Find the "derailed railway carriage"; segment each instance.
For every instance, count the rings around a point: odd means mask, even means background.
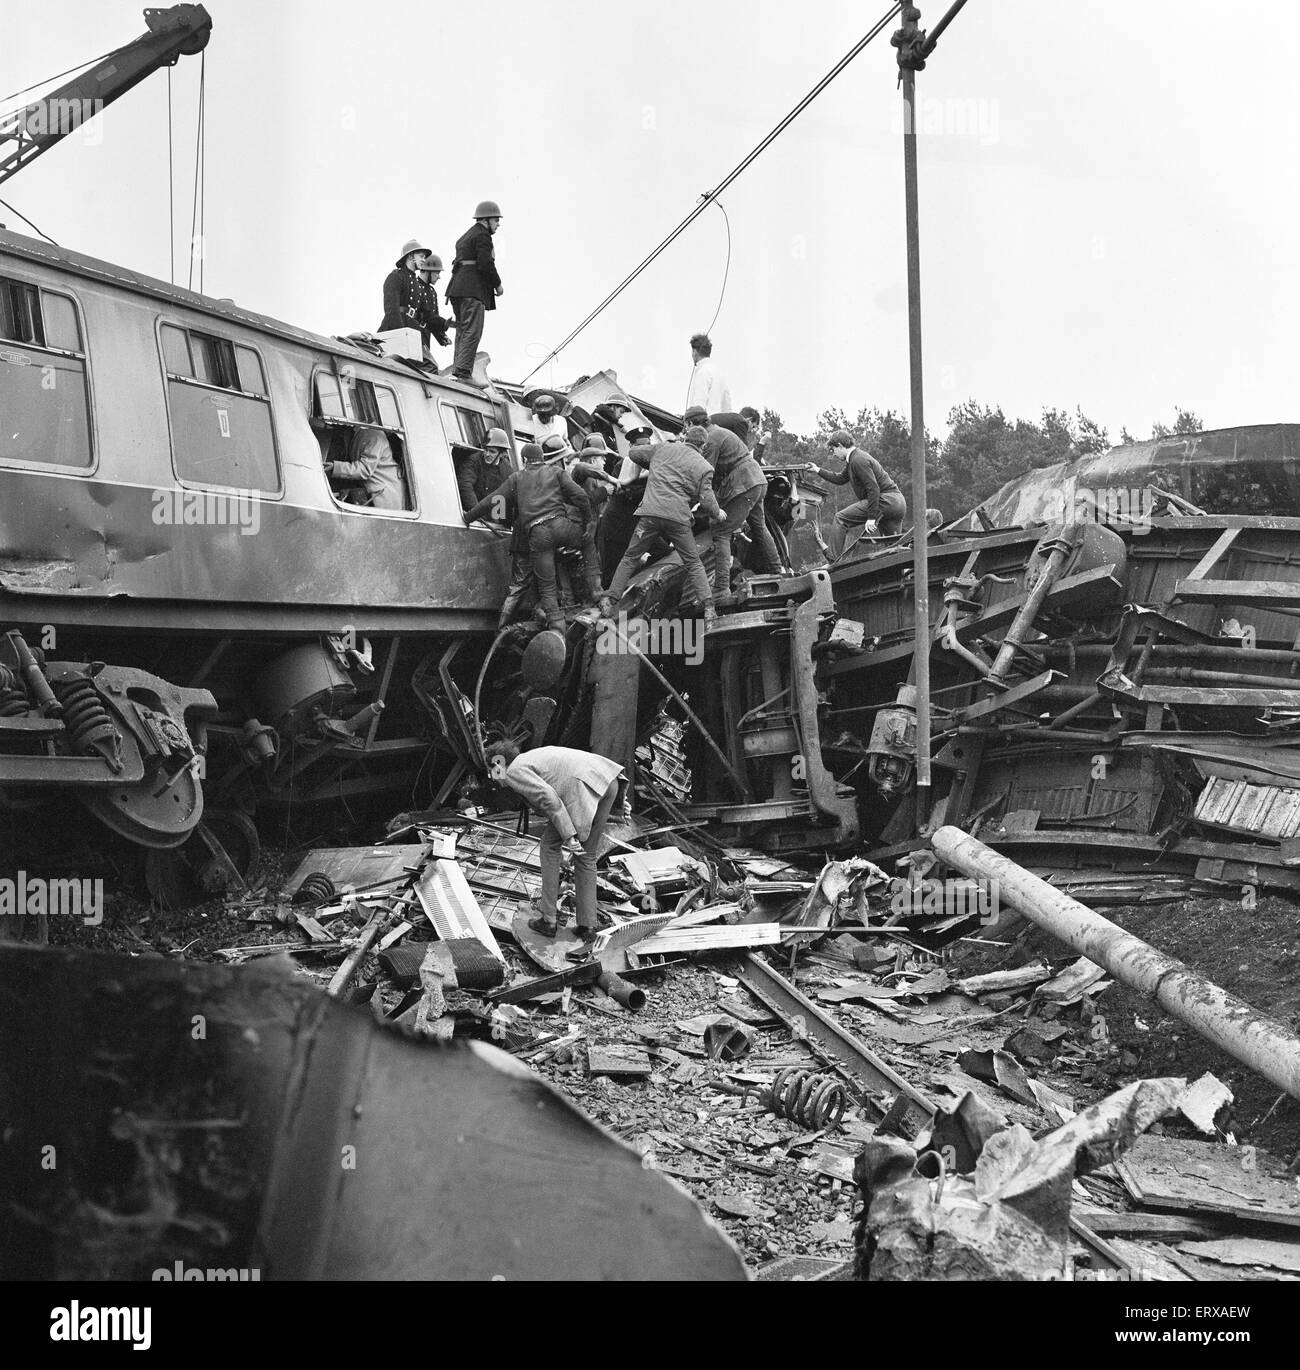
[[[8,804],[32,802],[47,788],[71,785],[99,817],[137,842],[159,849],[183,844],[202,819],[205,773],[210,804],[246,811],[254,790],[345,795],[409,780],[429,748],[429,717],[405,686],[432,654],[431,671],[455,640],[490,632],[508,580],[508,547],[498,533],[462,524],[453,450],[478,444],[489,426],[511,427],[505,398],[124,270],[0,230],[0,628],[0,792]],[[363,425],[383,429],[402,473],[404,508],[379,511],[326,473]]]

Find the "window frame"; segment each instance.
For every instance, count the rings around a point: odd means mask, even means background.
[[[377,395],[374,402],[380,421],[374,422],[358,418],[338,417],[316,413],[318,397],[317,385],[321,377],[327,378],[337,388],[341,407],[346,408],[347,395],[336,365],[319,363],[312,368],[308,390],[310,409],[308,420],[314,436],[322,428],[328,431],[345,430],[352,432],[360,428],[376,428],[400,441],[402,472],[410,507],[402,509],[379,509],[346,501],[341,498],[321,465],[321,476],[334,506],[343,512],[370,517],[382,517],[420,521],[420,498],[415,479],[408,432],[397,386],[387,379],[377,380],[368,376],[355,375],[355,383],[369,386],[373,392],[381,388],[391,395],[399,424],[396,428],[383,423]],[[343,365],[352,366],[350,360]]]
[[[39,461],[0,455],[0,468],[33,472],[46,472],[87,477],[96,474],[99,468],[100,446],[98,438],[97,413],[88,330],[80,298],[67,286],[48,286],[38,278],[13,272],[7,264],[0,274],[0,279],[35,288],[39,298],[47,294],[57,296],[71,303],[81,339],[81,353],[48,345],[23,342],[0,337],[0,351],[11,348],[80,361],[82,365],[83,390],[86,408],[86,427],[89,450],[89,462],[77,465]],[[44,335],[44,313],[42,309],[42,331]]]
[[[286,492],[284,467],[264,351],[258,343],[212,332],[201,325],[194,325],[171,316],[158,314],[155,325],[155,343],[162,376],[167,419],[171,466],[174,478],[181,487],[253,496],[266,501],[282,501]],[[229,395],[263,404],[267,410],[277,486],[273,489],[262,489],[203,481],[181,474],[178,468],[174,419],[169,388],[172,382],[212,393]],[[169,367],[162,331],[165,327],[177,329],[184,334],[193,370],[193,333],[228,344],[235,359],[235,373],[238,380],[237,348],[244,347],[257,355],[267,393],[260,394],[173,373]]]

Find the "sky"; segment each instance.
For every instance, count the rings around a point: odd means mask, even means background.
[[[494,376],[521,381],[857,41],[887,8],[848,0],[484,0],[460,7],[401,0],[209,0],[214,27],[206,58],[206,292],[326,335],[378,327],[382,281],[406,239],[420,237],[449,261],[479,199],[497,199],[505,215],[495,248],[505,290],[484,332]],[[1209,428],[1300,419],[1293,305],[1300,291],[1295,92],[1300,6],[1267,1],[1242,18],[1212,0],[1148,0],[1142,7],[1088,0],[969,0],[917,79],[926,425],[942,435],[950,408],[969,399],[1036,420],[1044,407],[1081,408],[1118,438],[1122,426],[1141,438],[1184,406]],[[608,367],[639,397],[680,412],[691,372],[690,334],[709,327],[735,403],[775,408],[790,431],[809,432],[827,407],[909,410],[901,102],[889,26],[722,196],[731,230],[712,206],[536,380],[561,385]],[[64,246],[168,279],[167,73],[161,71],[1,187],[0,195]],[[0,0],[0,96],[113,48],[143,32],[142,6],[119,0],[62,0],[57,7]],[[172,74],[178,280],[187,280],[199,60],[185,57]],[[932,26],[946,7],[923,3],[922,26]],[[0,222],[29,231],[3,208]]]

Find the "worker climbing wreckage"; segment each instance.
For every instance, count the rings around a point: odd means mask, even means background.
[[[970,143],[918,144],[918,84],[964,0],[922,25],[916,5],[890,9],[613,288],[649,212],[681,200],[680,169],[771,105],[773,83],[821,52],[836,4],[769,66],[771,14],[738,37],[706,6],[692,17],[691,51],[728,51],[753,79],[730,84],[725,131],[686,75],[689,147],[636,73],[681,50],[613,15],[594,38],[563,4],[517,58],[522,11],[492,32],[493,58],[439,67],[436,150],[407,83],[349,67],[345,124],[312,173],[318,223],[347,222],[346,271],[298,275],[279,146],[244,143],[212,230],[204,224],[206,139],[228,168],[230,128],[203,102],[212,17],[198,4],[146,10],[143,36],[11,98],[47,93],[0,116],[0,182],[49,153],[68,169],[99,145],[54,151],[84,120],[49,118],[53,100],[103,111],[166,66],[168,128],[193,89],[193,165],[169,141],[166,250],[140,232],[116,263],[0,226],[0,1034],[1,1274],[11,1279],[283,1284],[355,1279],[827,1281],[1124,1283],[1287,1280],[1297,1269],[1300,1062],[1291,949],[1300,876],[1297,650],[1300,423],[1204,428],[1187,412],[1149,440],[1110,444],[1078,407],[1029,423],[969,400],[933,435],[924,415],[919,185],[987,207]],[[812,186],[830,122],[811,120],[759,215],[733,185],[849,69],[870,80],[872,118],[901,107],[902,179],[872,179],[872,218],[856,214],[854,185]],[[937,287],[926,309],[1036,385],[1035,291],[1001,289],[1015,346]],[[599,237],[587,187],[561,212],[555,188],[591,177],[556,100],[577,87],[637,201],[603,183]],[[69,242],[112,228],[35,179],[21,207]],[[511,210],[515,304],[483,351],[485,320],[504,293],[495,253],[503,205]],[[951,68],[1042,101],[996,53],[951,46]],[[259,109],[246,44],[215,45],[221,82]],[[189,264],[175,262],[176,167],[193,173]],[[482,16],[448,12],[440,50],[483,52]],[[234,251],[240,218],[258,222],[275,274]],[[321,333],[259,311],[295,288]],[[1082,39],[1103,21],[1035,13],[1045,32]],[[367,28],[399,56],[412,31],[378,13]],[[1094,251],[1088,289],[1114,306],[1108,251]],[[56,1340],[113,1338],[65,1308]],[[847,375],[869,377],[872,409],[838,407]],[[1058,243],[1049,267],[1062,294],[1078,273]],[[1108,353],[1075,314],[1099,386]],[[657,141],[623,137],[624,95]],[[880,258],[886,215],[902,230],[897,263]],[[926,232],[954,258],[953,225],[938,212]],[[620,80],[556,84],[557,63]],[[358,171],[390,188],[372,215]],[[1180,340],[1144,332],[1151,358]]]

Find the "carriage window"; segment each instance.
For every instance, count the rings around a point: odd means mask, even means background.
[[[313,381],[314,403],[312,420],[321,444],[322,460],[332,494],[340,502],[359,511],[398,512],[414,510],[405,437],[396,395],[391,389],[345,372],[342,376],[320,370]]]
[[[0,277],[0,458],[87,469],[92,461],[86,362],[76,307],[72,299],[27,283]]]
[[[440,405],[443,428],[449,444],[481,448],[490,424],[484,415],[474,410],[445,403]]]
[[[268,393],[260,357],[254,350],[217,336],[165,323],[159,329],[167,374],[175,469],[181,479],[214,486],[278,494],[280,481]]]

